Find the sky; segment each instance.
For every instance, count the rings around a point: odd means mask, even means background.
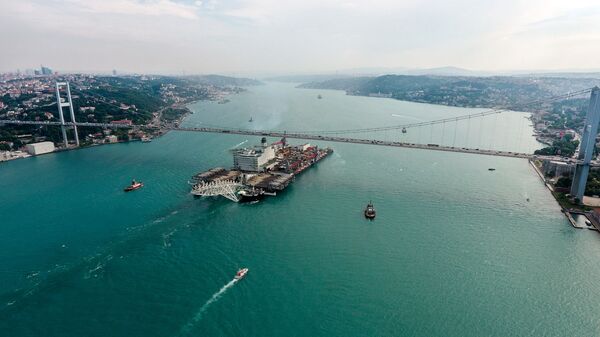
[[[39,67],[41,63],[58,71],[110,72],[108,71],[166,74],[290,74],[340,72],[369,68],[430,68],[452,66],[482,71],[541,70],[600,70],[600,0],[380,0],[361,1],[343,0],[201,0],[0,0],[0,72]]]

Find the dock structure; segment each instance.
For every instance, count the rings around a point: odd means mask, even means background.
[[[231,170],[219,167],[198,173],[192,177],[192,194],[199,197],[222,196],[235,202],[242,201],[250,195],[257,198],[266,195],[273,195],[284,190],[294,181],[295,177],[333,152],[330,148],[321,148],[307,144],[292,146],[288,144],[284,138],[280,141],[268,145],[264,137],[259,145],[248,148],[232,150],[234,161],[234,166]]]
[[[217,167],[204,172],[198,173],[192,177],[192,181],[196,183],[217,181],[230,180],[237,181],[241,173],[240,171],[232,170],[227,170],[221,167]]]
[[[294,175],[286,173],[280,172],[271,172],[267,173],[262,173],[254,175],[247,179],[246,184],[253,187],[262,189],[268,192],[275,192],[284,190],[294,179]]]

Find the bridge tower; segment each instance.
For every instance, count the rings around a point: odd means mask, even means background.
[[[591,92],[590,101],[584,126],[578,157],[578,161],[572,183],[570,194],[581,202],[582,202],[588,177],[593,151],[595,147],[598,128],[600,121],[600,88],[594,87]]]
[[[66,131],[66,125],[63,113],[63,107],[69,107],[70,117],[73,124],[74,134],[75,138],[76,146],[79,146],[78,130],[77,129],[75,117],[70,89],[70,86],[68,82],[56,82],[56,90],[57,104],[61,125],[61,130],[65,147],[68,147],[68,141]],[[61,98],[60,91],[62,87],[66,88],[67,97],[67,101],[63,102]]]

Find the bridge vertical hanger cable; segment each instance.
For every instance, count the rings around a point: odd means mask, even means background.
[[[516,138],[518,151],[521,151],[522,146],[521,142],[522,140],[523,128],[523,122],[524,118],[520,118],[523,116],[519,116],[520,121],[518,131],[517,140]]]
[[[433,130],[434,132],[433,124],[431,124],[430,137],[430,142],[428,143],[433,143]]]
[[[467,124],[467,130],[465,138],[465,146],[463,147],[469,147],[470,129],[471,119],[469,116]]]
[[[442,134],[440,143],[441,145],[445,145],[444,141],[444,137],[445,133],[446,122],[444,120],[442,128]]]
[[[478,139],[477,148],[481,148],[481,136],[483,129],[483,119],[485,118],[481,118],[479,119],[480,123],[480,126],[478,132]]]
[[[490,140],[489,150],[491,150],[493,149],[493,145],[495,140],[496,131],[497,127],[497,124],[498,114],[495,114],[494,117],[493,127],[493,131],[491,135]]]
[[[456,124],[458,124],[458,120],[455,120],[454,133],[452,147],[453,147],[457,146],[455,145],[457,132],[458,125]]]
[[[510,134],[511,129],[506,127],[502,128],[504,129],[502,140],[502,150],[506,149],[506,143],[510,138],[511,132]],[[506,115],[503,116],[510,118],[510,116]],[[503,118],[506,119],[508,118]]]

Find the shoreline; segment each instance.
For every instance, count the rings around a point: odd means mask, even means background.
[[[95,143],[77,146],[71,146],[67,148],[61,148],[57,147],[54,151],[47,153],[36,155],[32,155],[28,154],[24,151],[5,151],[8,152],[21,152],[25,154],[17,156],[4,160],[0,160],[0,164],[15,161],[15,160],[31,158],[56,153],[77,150],[81,150],[93,147],[125,143],[136,142],[141,142],[141,139],[134,139],[125,141],[121,140],[111,143]],[[170,123],[177,124],[183,122],[183,120],[193,114],[194,112],[189,109],[189,105],[197,103],[206,100],[199,99],[184,103],[179,103],[179,104],[163,108],[185,108],[187,111]],[[171,130],[163,128],[163,124],[153,133],[151,133],[152,137],[150,139],[158,138],[165,135]],[[207,101],[216,101],[211,99]]]
[[[546,139],[540,138],[541,130],[537,129],[533,118],[541,111],[535,110],[514,110],[509,108],[492,105],[492,106],[455,105],[438,103],[418,100],[413,100],[399,99],[391,97],[363,94],[357,94],[349,92],[344,89],[329,89],[325,88],[323,89],[298,86],[294,87],[299,89],[320,90],[324,90],[343,91],[346,95],[351,96],[371,98],[382,99],[388,99],[396,101],[421,104],[424,104],[436,106],[441,106],[450,108],[496,110],[502,110],[508,112],[513,112],[529,114],[527,119],[531,122],[531,126],[533,130],[533,136],[537,142],[547,147],[552,145],[551,139]]]

